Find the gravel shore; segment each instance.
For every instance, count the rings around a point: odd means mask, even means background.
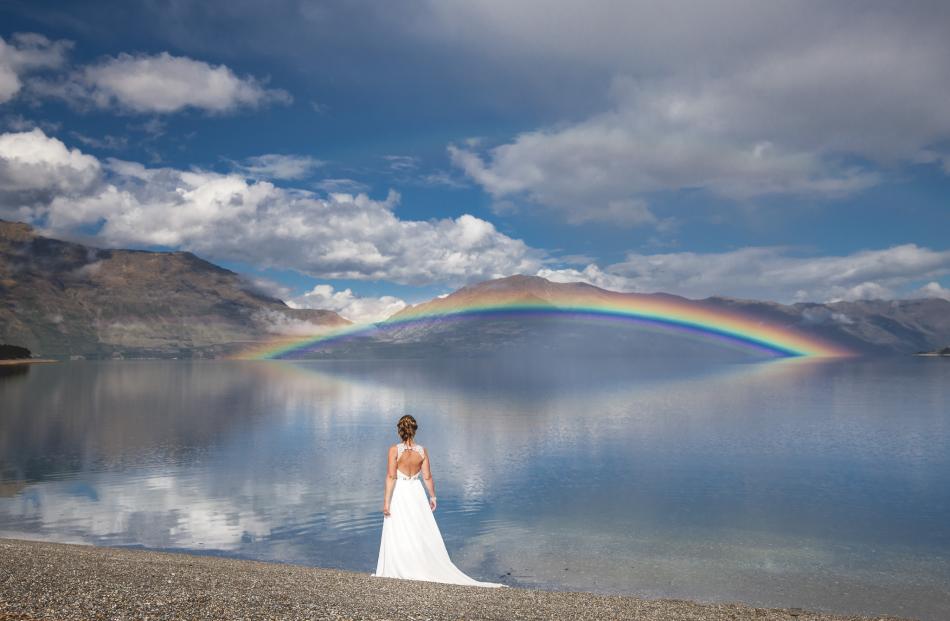
[[[364,574],[291,565],[169,553],[0,539],[0,621],[99,619],[434,619],[635,619],[643,621],[820,621],[867,620],[871,617],[836,616],[791,609],[766,609],[737,604],[700,604],[676,600],[647,600],[630,597],[506,588],[495,589],[378,578]]]

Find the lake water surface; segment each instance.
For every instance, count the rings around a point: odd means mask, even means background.
[[[913,358],[906,360],[788,361],[752,364],[629,363],[619,359],[556,361],[381,361],[239,362],[133,361],[60,363],[0,376],[0,536],[189,551],[373,572],[379,545],[386,450],[396,440],[395,421],[406,412],[420,421],[418,441],[429,448],[440,503],[436,517],[454,562],[473,577],[523,586],[800,607],[846,612],[895,614],[933,620],[950,618],[950,360]]]

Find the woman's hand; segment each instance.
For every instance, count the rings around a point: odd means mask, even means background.
[[[429,504],[432,511],[436,511],[435,510],[437,506],[436,498],[437,497],[433,496],[429,498]]]
[[[383,511],[384,517],[390,517],[390,510],[389,506],[385,506],[384,504]]]

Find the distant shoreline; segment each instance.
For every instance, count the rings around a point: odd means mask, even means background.
[[[39,364],[56,363],[60,361],[53,359],[24,358],[25,359],[0,359],[0,366],[11,366],[20,365]]]
[[[607,619],[669,621],[886,621],[894,617],[815,613],[798,609],[770,609],[735,603],[702,604],[681,600],[652,600],[626,596],[513,588],[494,589],[375,577],[365,573],[207,556],[0,538],[0,575],[9,576],[0,583],[0,620],[35,621],[41,619],[71,620],[100,618],[149,619],[375,619],[422,618],[437,620],[478,619]]]

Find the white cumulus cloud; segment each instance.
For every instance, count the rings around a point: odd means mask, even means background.
[[[71,149],[58,139],[50,138],[38,127],[30,131],[0,134],[0,214],[13,219],[32,216],[34,208],[40,208],[57,198],[65,200],[84,197],[97,188],[102,171],[101,165],[95,157],[84,154],[78,149]]]
[[[381,201],[362,194],[334,193],[324,197],[304,190],[280,188],[267,181],[252,181],[241,175],[169,168],[150,168],[136,162],[109,159],[105,165],[37,129],[30,132],[0,135],[0,211],[42,225],[50,234],[69,235],[84,227],[98,227],[97,237],[107,244],[119,246],[165,246],[190,250],[210,259],[243,261],[263,267],[288,268],[320,278],[386,280],[407,284],[460,283],[534,271],[541,266],[545,254],[498,231],[491,223],[467,214],[452,218],[417,221],[401,219],[393,212],[401,197],[393,191]]]
[[[294,308],[310,308],[332,310],[355,323],[368,323],[381,321],[389,317],[407,306],[406,302],[394,296],[364,297],[354,294],[350,288],[338,291],[330,285],[321,284],[316,286],[310,291],[302,295],[286,300],[287,304]]]
[[[214,113],[226,113],[242,107],[256,108],[271,103],[289,103],[292,99],[290,94],[280,89],[269,89],[259,80],[251,76],[240,77],[226,65],[213,65],[202,61],[163,52],[155,55],[133,55],[124,53],[81,68],[61,82],[36,82],[33,89],[40,95],[58,96],[71,102],[89,104],[102,108],[116,107],[121,110],[137,113],[172,113],[188,108]]]
[[[939,283],[935,281],[931,281],[921,287],[915,292],[917,297],[932,298],[938,298],[950,301],[950,288],[944,287]]]
[[[66,53],[72,44],[66,41],[52,41],[44,36],[34,33],[19,33],[12,36],[9,43],[0,36],[0,103],[7,102],[19,93],[23,85],[22,76],[30,71],[60,67],[65,61]]]
[[[305,190],[280,188],[265,180],[256,181],[239,174],[148,167],[140,163],[113,159],[102,161],[36,129],[0,134],[0,213],[6,218],[34,222],[51,234],[65,236],[94,229],[102,244],[118,246],[164,246],[190,250],[210,259],[240,261],[266,268],[292,269],[322,279],[384,280],[406,284],[460,284],[519,273],[536,274],[558,281],[584,281],[613,290],[675,293],[695,298],[716,295],[783,301],[828,301],[915,295],[947,297],[940,280],[950,274],[950,251],[905,244],[835,256],[814,256],[786,247],[748,247],[722,253],[628,253],[623,260],[606,266],[588,261],[586,267],[554,268],[548,255],[498,231],[491,222],[469,215],[424,221],[405,220],[396,216],[397,192],[377,200],[363,193],[315,194]],[[341,291],[320,284],[311,291],[289,301],[296,306],[334,309],[353,321],[375,321],[398,311],[405,302],[392,296],[362,297],[347,289]]]

